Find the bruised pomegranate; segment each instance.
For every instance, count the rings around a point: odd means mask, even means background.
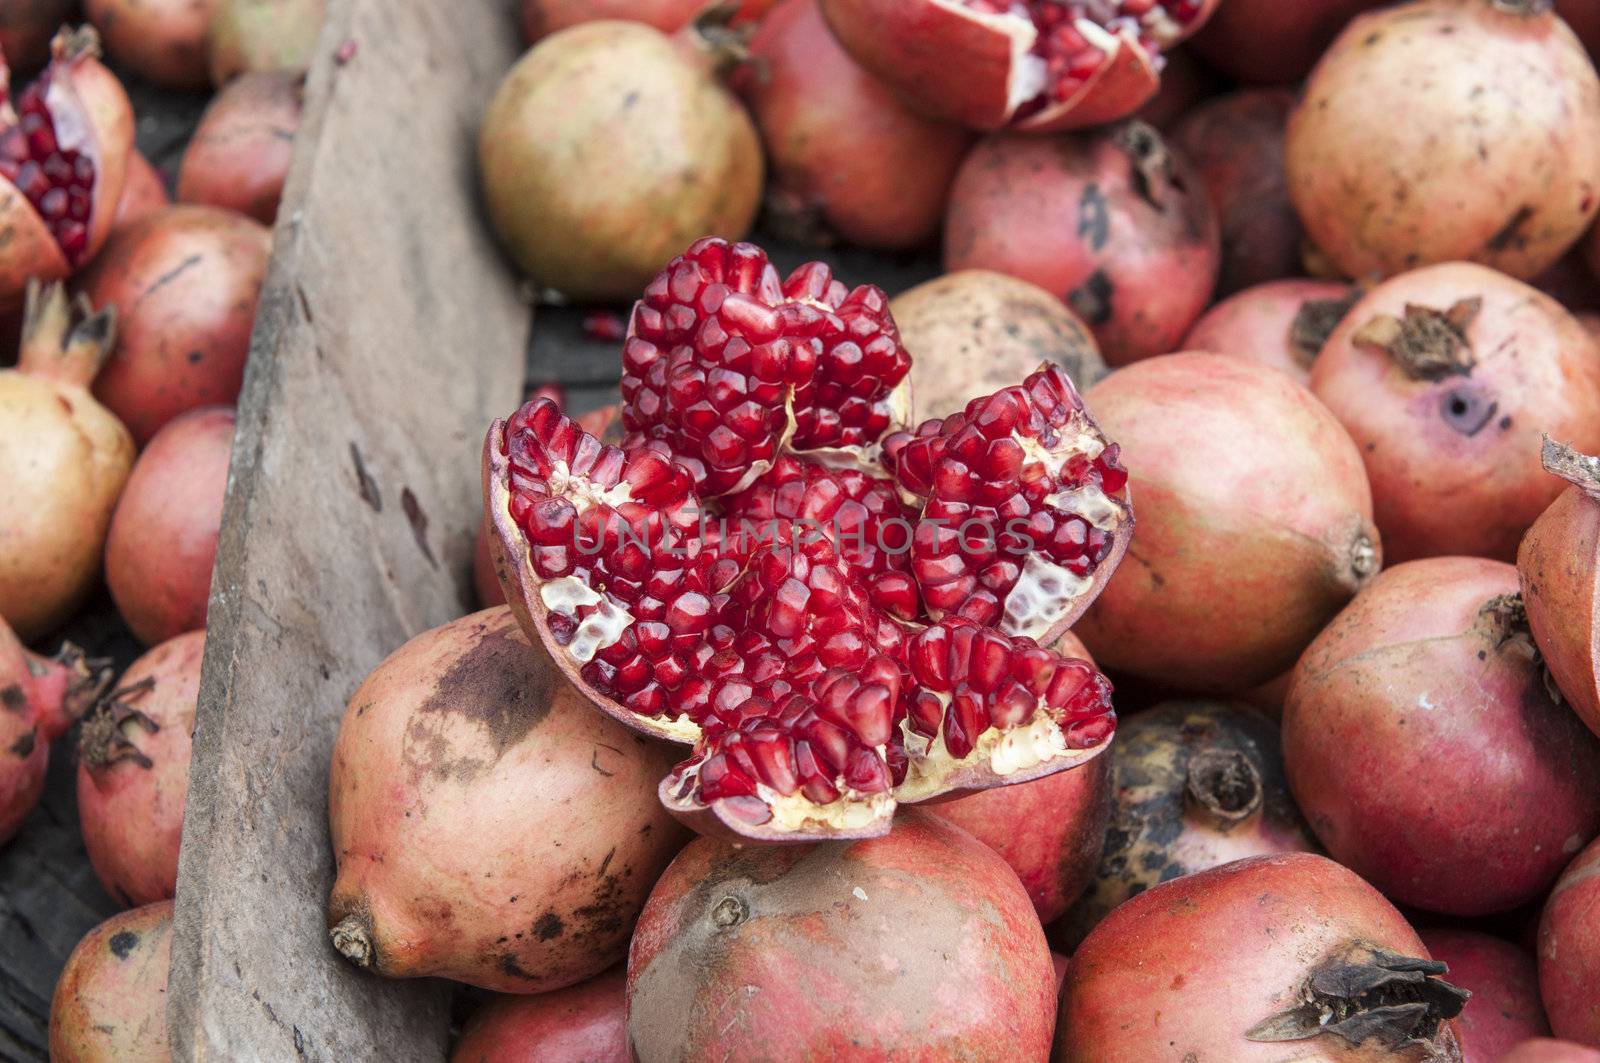
[[[1355,874],[1318,855],[1295,853],[1241,860],[1154,887],[1114,910],[1072,955],[1058,1022],[1057,1063],[1133,1063],[1185,1059],[1239,1063],[1281,1063],[1286,1060],[1395,1061],[1463,1061],[1451,1022],[1469,995],[1444,980],[1445,964],[1430,961],[1422,943],[1400,913]]]
[[[1152,359],[1116,372],[1089,391],[1087,400],[1134,470],[1132,492],[1139,500],[1140,520],[1130,558],[1075,629],[1101,665],[1178,688],[1239,693],[1285,672],[1325,623],[1379,570],[1381,551],[1371,516],[1371,494],[1358,450],[1331,414],[1288,375],[1242,358],[1191,352]]]
[[[104,39],[107,50],[118,64],[146,80],[169,89],[201,89],[208,84],[207,32],[217,0],[85,0],[85,14]]]
[[[1535,957],[1516,945],[1485,933],[1466,930],[1435,929],[1420,931],[1421,938],[1432,958],[1447,964],[1450,982],[1473,994],[1454,1024],[1465,1063],[1499,1063],[1518,1042],[1550,1033],[1539,996]]]
[[[154,647],[131,665],[118,684],[85,720],[79,739],[77,791],[82,834],[90,861],[106,892],[130,907],[174,897],[177,880],[179,849],[188,782],[192,735],[198,697],[206,632],[198,630],[179,636]]]
[[[76,0],[3,0],[0,4],[0,52],[14,69],[31,72],[44,65],[48,58],[52,37],[64,23],[70,21],[77,8]]]
[[[171,203],[163,178],[144,155],[135,150],[130,153],[122,195],[119,199],[112,229],[119,229],[133,225]]]
[[[1498,1058],[1498,1063],[1600,1063],[1600,1049],[1591,1048],[1568,1041],[1561,1041],[1549,1038],[1535,1038],[1520,1043],[1509,1052]]]
[[[1285,761],[1292,790],[1313,829],[1332,855],[1401,903],[1453,915],[1472,916],[1508,910],[1540,896],[1574,852],[1600,832],[1600,742],[1548,689],[1518,594],[1517,571],[1505,563],[1473,558],[1433,558],[1387,569],[1311,644],[1295,669],[1283,716]]]
[[[1199,28],[1217,5],[1216,0],[1027,0],[1013,4],[989,0],[822,0],[822,10],[838,39],[861,65],[899,91],[913,106],[933,116],[988,131],[1008,127],[1033,134],[1103,124],[1133,113],[1156,93],[1166,50]]]
[[[1513,560],[1524,532],[1561,491],[1562,481],[1545,473],[1540,463],[1541,433],[1548,433],[1588,453],[1600,452],[1600,349],[1577,321],[1552,300],[1524,284],[1470,263],[1451,263],[1408,272],[1374,288],[1353,307],[1329,337],[1312,370],[1311,387],[1360,445],[1372,485],[1377,523],[1391,561],[1454,553]]]
[[[1284,371],[1303,384],[1309,384],[1311,364],[1329,336],[1359,297],[1359,291],[1339,282],[1298,279],[1287,279],[1258,284],[1219,302],[1198,319],[1180,345],[1187,350],[1237,355]]]
[[[1080,319],[1055,296],[1034,284],[994,271],[973,269],[948,273],[903,292],[891,301],[890,308],[912,363],[910,378],[915,403],[925,416],[942,417],[961,411],[968,402],[1016,382],[1046,363],[1058,366],[1080,387],[1089,387],[1108,371],[1092,335]]]
[[[1348,277],[1389,276],[1414,267],[1458,260],[1474,260],[1524,280],[1539,275],[1578,240],[1600,209],[1600,78],[1580,43],[1544,0],[1416,0],[1356,17],[1330,47],[1311,76],[1289,125],[1285,152],[1290,192],[1313,243]]]
[[[579,25],[545,38],[511,69],[485,113],[479,136],[479,164],[490,221],[509,255],[534,283],[579,301],[617,301],[634,297],[679,249],[706,232],[739,239],[748,229],[758,206],[764,173],[760,143],[748,115],[711,72],[717,58],[698,26],[673,38],[642,24],[603,20]]]
[[[178,172],[177,199],[181,202],[227,208],[241,212],[266,225],[273,224],[289,166],[294,138],[300,122],[303,103],[304,74],[291,71],[267,71],[242,75],[224,86],[210,102],[185,150]]]
[[[1600,843],[1591,844],[1565,869],[1546,902],[1540,925],[1538,943],[1539,975],[1542,998],[1555,1036],[1600,1048],[1600,1006],[1593,989],[1600,976]]]
[[[1151,126],[1131,121],[1107,130],[1066,138],[990,137],[977,145],[959,171],[951,195],[944,249],[946,270],[991,269],[1027,280],[1057,294],[1090,326],[1108,362],[1115,366],[1171,351],[1211,298],[1219,267],[1218,226],[1205,188],[1187,161],[1169,148]]]
[[[620,967],[579,985],[531,996],[498,996],[481,1006],[466,1025],[451,1057],[452,1063],[601,1063],[628,1059],[624,969]]]
[[[216,208],[184,205],[167,208],[116,234],[105,250],[74,284],[98,307],[117,307],[118,342],[94,386],[95,395],[127,423],[141,447],[166,423],[187,410],[214,404],[231,404],[237,399],[271,244],[270,230],[242,214]]]
[[[1545,438],[1542,460],[1547,470],[1571,484],[1536,521],[1522,540],[1516,559],[1529,627],[1546,666],[1566,701],[1594,733],[1600,733],[1600,597],[1600,461]]]
[[[692,1059],[837,1059],[873,1057],[916,1059],[1043,1059],[1050,1047],[1055,983],[1051,957],[1029,898],[1004,860],[958,828],[913,811],[899,818],[884,838],[800,847],[738,847],[706,837],[693,841],[668,868],[647,902],[630,947],[627,986],[628,1028],[633,1057],[643,1063]]]
[[[29,641],[64,623],[97,580],[108,524],[134,459],[134,446],[127,429],[85,390],[105,358],[113,333],[113,314],[107,311],[78,318],[59,283],[31,287],[17,368],[0,371],[0,503],[0,616]]]
[[[502,606],[466,617],[413,638],[378,667],[352,696],[333,750],[329,804],[332,841],[338,869],[326,916],[333,946],[352,963],[390,977],[444,976],[505,993],[543,992],[582,982],[621,960],[644,896],[683,841],[684,833],[651,799],[657,780],[672,762],[669,750],[631,734],[592,709],[521,633],[511,612]]]
[[[1300,81],[1347,22],[1358,13],[1380,5],[1384,0],[1226,0],[1193,40],[1190,48],[1210,65],[1240,81],[1251,83],[1288,84]]]
[[[166,993],[170,963],[173,902],[163,901],[117,914],[90,931],[72,951],[55,987],[49,1022],[50,1059],[59,1063],[166,1063],[171,1058],[166,1025]]]
[[[213,84],[220,87],[239,74],[282,70],[303,72],[310,66],[325,13],[325,0],[211,0],[214,7],[208,34],[209,72]]]

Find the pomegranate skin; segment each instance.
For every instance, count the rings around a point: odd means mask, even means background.
[[[1027,894],[1002,859],[962,830],[914,810],[899,814],[889,835],[864,841],[739,848],[702,836],[685,848],[653,890],[630,947],[627,992],[630,1045],[639,1063],[686,1059],[807,1060],[861,1058],[1040,1060],[1048,1056],[1056,980],[1050,954]]]
[[[49,1029],[50,1059],[55,1063],[166,1063],[170,1058],[165,1016],[171,945],[172,901],[164,901],[117,914],[90,931],[71,953],[56,985],[51,1006]]]
[[[1385,0],[1297,0],[1289,4],[1279,0],[1226,0],[1188,46],[1205,61],[1235,79],[1248,83],[1289,84],[1302,80],[1331,41],[1354,15],[1382,4]]]
[[[1283,716],[1284,755],[1291,788],[1314,831],[1332,856],[1356,871],[1398,902],[1459,917],[1507,911],[1538,896],[1552,884],[1571,855],[1600,832],[1600,741],[1548,693],[1534,645],[1522,617],[1516,571],[1510,564],[1474,558],[1435,558],[1390,567],[1316,638],[1295,668]]]
[[[1280,1063],[1286,1060],[1391,1061],[1462,1060],[1445,1006],[1429,1009],[1434,1022],[1423,1046],[1388,1048],[1375,1036],[1354,1047],[1332,1031],[1289,1042],[1260,1042],[1246,1036],[1259,1024],[1303,1004],[1302,991],[1309,977],[1326,963],[1367,944],[1407,957],[1427,958],[1423,944],[1398,911],[1356,875],[1321,856],[1299,853],[1242,860],[1153,887],[1118,908],[1090,934],[1073,956],[1062,998],[1055,1063],[1149,1063],[1153,1060],[1191,1059],[1201,1063]],[[1451,996],[1431,977],[1426,980],[1445,1003]],[[1367,1013],[1358,1000],[1348,1002],[1359,1013]]]
[[[783,0],[764,18],[749,45],[752,61],[744,92],[766,149],[772,180],[767,196],[768,220],[782,232],[816,241],[834,234],[848,242],[870,248],[892,250],[918,247],[932,240],[942,221],[952,181],[973,136],[966,129],[929,120],[911,111],[883,84],[856,64],[838,44],[821,17],[816,0]],[[884,164],[884,159],[917,160],[910,168]]]
[[[116,230],[131,226],[170,204],[170,198],[160,174],[141,152],[133,151],[129,155],[125,180],[112,228]]]
[[[979,141],[957,173],[948,213],[944,252],[945,270],[990,269],[1024,279],[1059,295],[1090,327],[1107,361],[1115,367],[1171,351],[1209,301],[1216,283],[1219,258],[1218,227],[1211,204],[1190,164],[1148,125],[1132,121],[1101,132],[1049,139],[998,135]]]
[[[480,610],[506,604],[505,593],[496,569],[496,561],[490,546],[487,525],[481,522],[475,541],[473,564],[473,585]]]
[[[1544,4],[1479,0],[1417,0],[1359,16],[1340,34],[1313,71],[1289,125],[1285,151],[1290,191],[1312,241],[1347,276],[1361,278],[1456,260],[1474,260],[1524,280],[1539,275],[1579,239],[1600,207],[1600,78],[1575,36]],[[1375,115],[1398,116],[1394,121],[1372,121]]]
[[[1600,1063],[1600,1049],[1591,1048],[1568,1041],[1562,1041],[1549,1038],[1535,1038],[1523,1042],[1498,1059],[1498,1063]]]
[[[289,166],[294,138],[302,116],[304,75],[293,71],[266,71],[242,75],[225,85],[210,102],[184,153],[178,172],[177,201],[237,210],[269,227],[274,221]]]
[[[598,1063],[628,1059],[624,970],[619,968],[581,984],[532,996],[497,996],[479,1009],[465,1027],[451,1057],[452,1063]]]
[[[1286,372],[1303,385],[1309,385],[1311,366],[1327,337],[1352,305],[1355,290],[1344,283],[1304,279],[1287,279],[1266,282],[1246,289],[1218,302],[1197,321],[1182,342],[1183,349],[1237,355]]]
[[[116,348],[94,385],[95,396],[126,422],[141,447],[166,423],[185,411],[202,406],[234,403],[239,393],[259,296],[270,253],[271,234],[263,225],[238,213],[210,207],[180,205],[166,209],[119,233],[74,284],[98,307],[118,307]]]
[[[1433,929],[1418,932],[1432,958],[1449,964],[1448,980],[1473,994],[1455,1024],[1465,1063],[1497,1063],[1519,1042],[1550,1034],[1539,995],[1537,969],[1534,957],[1518,946],[1491,935],[1467,930]]]
[[[82,834],[91,864],[106,892],[130,908],[175,896],[179,851],[205,639],[204,630],[184,634],[158,645],[134,662],[108,697],[86,718],[80,739],[77,792]]]
[[[107,540],[105,562],[106,581],[120,613],[136,636],[147,646],[205,627],[212,571],[219,534],[236,418],[233,408],[212,406],[184,413],[157,432],[137,461],[116,507]]]
[[[1112,374],[1085,395],[1107,436],[1120,442],[1140,515],[1128,558],[1074,629],[1104,667],[1193,691],[1241,692],[1285,672],[1316,633],[1379,570],[1381,555],[1362,458],[1336,419],[1288,375],[1238,357],[1190,352],[1149,360]]]
[[[1548,433],[1588,453],[1600,452],[1600,348],[1572,316],[1537,290],[1478,265],[1451,263],[1409,272],[1371,289],[1335,328],[1313,366],[1311,388],[1360,445],[1372,485],[1376,518],[1390,562],[1440,555],[1474,555],[1512,561],[1524,532],[1561,491],[1561,481],[1545,473],[1540,463],[1541,433]]]
[[[334,748],[330,784],[330,827],[338,871],[327,913],[334,947],[357,965],[391,977],[442,976],[502,992],[527,993],[558,989],[591,978],[623,957],[632,925],[650,887],[687,836],[655,800],[656,783],[675,760],[671,750],[634,735],[593,709],[522,634],[509,608],[482,611],[415,637],[378,666],[352,697]],[[474,885],[493,879],[493,891]]]
[[[1554,1036],[1600,1049],[1600,1001],[1595,998],[1594,987],[1600,979],[1600,843],[1592,844],[1567,867],[1546,902],[1539,929],[1538,946],[1539,983],[1546,1010]]]
[[[638,22],[668,33],[678,30],[689,23],[704,6],[701,0],[576,0],[521,0],[520,9],[524,40],[531,45],[558,31],[587,22],[602,20],[620,20]]]
[[[85,14],[102,36],[109,54],[119,65],[164,88],[199,89],[208,85],[207,33],[217,0],[85,0]]]
[[[309,68],[325,13],[325,0],[214,0],[215,6],[208,33],[209,71],[212,82],[218,88],[240,74],[263,71],[286,70],[302,72]]]
[[[13,69],[19,71],[32,71],[42,67],[49,57],[49,47],[52,37],[63,24],[70,21],[77,8],[76,0],[4,0],[0,5],[0,52]]]

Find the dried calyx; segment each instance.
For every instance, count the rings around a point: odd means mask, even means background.
[[[1451,375],[1470,374],[1476,360],[1466,332],[1482,309],[1482,298],[1472,297],[1460,301],[1443,311],[1413,304],[1405,306],[1404,316],[1378,315],[1363,325],[1352,339],[1357,346],[1374,348],[1388,355],[1413,379],[1437,381]]]

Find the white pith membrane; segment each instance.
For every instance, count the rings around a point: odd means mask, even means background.
[[[990,727],[981,733],[968,756],[959,760],[950,754],[944,743],[944,725],[931,737],[925,737],[911,730],[909,717],[901,721],[900,726],[907,755],[907,773],[904,781],[892,791],[901,803],[913,803],[943,792],[949,776],[979,760],[987,760],[995,776],[1004,777],[1034,768],[1051,761],[1084,753],[1069,748],[1059,721],[1044,705],[1041,700],[1027,725],[1006,730]],[[931,691],[946,709],[952,699],[948,693]]]
[[[841,772],[830,780],[841,795],[829,804],[818,805],[799,790],[789,795],[783,795],[759,780],[755,781],[756,797],[767,806],[771,818],[760,826],[782,833],[795,833],[822,828],[831,833],[844,831],[857,832],[881,826],[886,830],[898,804],[893,791],[868,793],[848,787]],[[696,760],[675,777],[680,781],[672,789],[681,804],[709,807],[724,799],[705,801],[698,796],[700,760]],[[877,751],[881,757],[886,750],[879,745]]]

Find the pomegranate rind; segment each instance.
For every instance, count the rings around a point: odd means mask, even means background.
[[[53,65],[59,70],[47,89],[46,101],[55,116],[57,137],[62,147],[81,151],[92,157],[96,168],[87,244],[81,260],[84,264],[94,257],[111,231],[126,178],[128,159],[133,147],[134,112],[127,93],[115,75],[99,61],[100,47],[98,35],[89,26],[73,31],[64,29],[52,43]],[[70,73],[70,80],[58,76],[62,63]]]

